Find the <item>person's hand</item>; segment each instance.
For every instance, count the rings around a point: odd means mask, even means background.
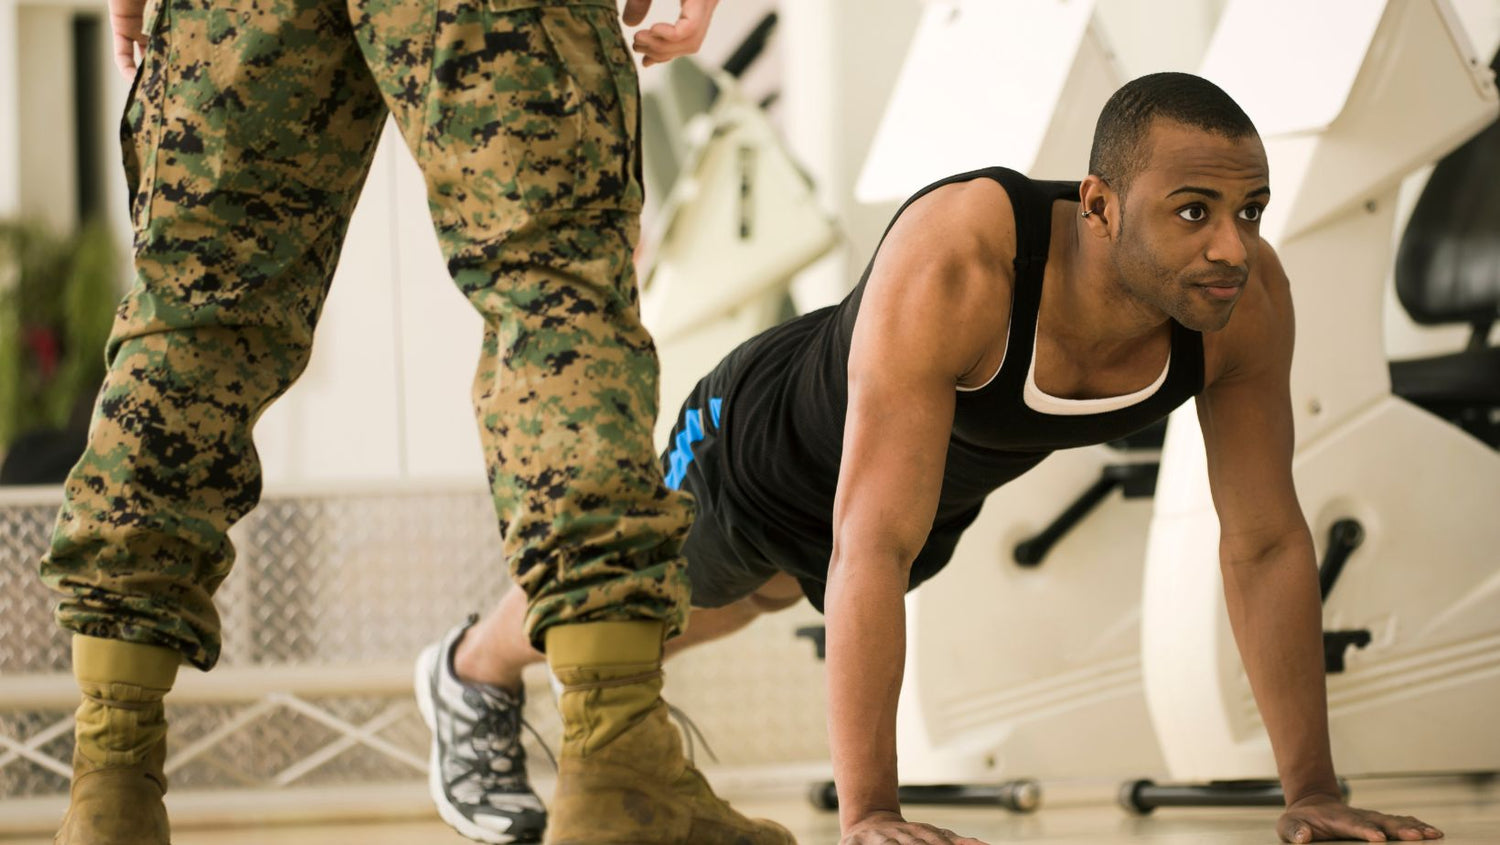
[[[952,831],[926,824],[907,822],[897,813],[883,811],[870,814],[849,828],[840,840],[840,845],[936,845],[987,845],[980,840],[961,836]]]
[[[649,66],[694,53],[700,48],[719,0],[681,0],[681,13],[675,24],[659,23],[634,35],[632,47],[644,57],[644,66]],[[627,26],[636,26],[643,21],[653,0],[627,0],[622,17]]]
[[[110,17],[113,33],[113,53],[116,66],[127,80],[133,77],[137,67],[136,46],[144,48],[147,43],[147,38],[143,32],[145,0],[109,0]]]
[[[1288,807],[1278,821],[1277,832],[1283,842],[1302,844],[1316,841],[1347,840],[1374,842],[1431,840],[1444,837],[1441,831],[1413,817],[1388,815],[1378,812],[1351,807],[1339,799],[1326,796],[1317,796],[1301,800]]]

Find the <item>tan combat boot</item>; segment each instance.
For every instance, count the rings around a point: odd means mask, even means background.
[[[176,651],[158,647],[76,635],[73,640],[74,672],[84,699],[76,713],[76,742],[70,806],[55,840],[56,845],[169,845],[169,828],[163,797],[167,787],[164,772],[166,723],[161,699],[173,684],[180,659]]]
[[[791,833],[773,822],[747,819],[715,795],[705,779],[684,757],[681,737],[661,696],[662,623],[633,621],[557,625],[546,631],[546,650],[551,670],[562,688],[560,703],[564,727],[557,788],[550,809],[546,840],[549,845],[602,845],[616,842],[640,845],[796,845]]]

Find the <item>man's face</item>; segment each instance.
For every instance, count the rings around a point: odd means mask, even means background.
[[[1159,119],[1147,134],[1147,162],[1130,183],[1125,196],[1113,258],[1127,292],[1137,300],[1160,311],[1190,329],[1213,332],[1225,326],[1247,280],[1259,241],[1259,217],[1269,199],[1268,166],[1263,146],[1256,135],[1233,139]]]

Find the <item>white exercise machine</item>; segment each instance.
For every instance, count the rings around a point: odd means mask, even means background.
[[[645,177],[651,193],[667,195],[643,240],[642,319],[657,343],[661,364],[661,405],[655,441],[665,444],[681,402],[708,370],[742,341],[790,316],[787,292],[795,274],[829,251],[838,241],[837,228],[817,200],[812,184],[790,156],[762,107],[742,94],[735,77],[755,58],[776,21],[769,15],[719,71],[708,71],[688,59],[667,64],[668,84],[644,102]]]
[[[1297,315],[1297,348],[1291,381],[1297,440],[1294,467],[1299,497],[1316,541],[1324,599],[1324,633],[1334,760],[1341,774],[1473,772],[1500,770],[1500,733],[1493,729],[1500,679],[1500,452],[1458,426],[1394,394],[1382,333],[1383,293],[1393,262],[1396,194],[1400,179],[1449,152],[1496,118],[1497,102],[1491,71],[1475,57],[1446,0],[1321,0],[1231,0],[1201,72],[1241,102],[1262,133],[1270,160],[1274,200],[1262,231],[1276,247],[1291,280]],[[1224,608],[1218,562],[1218,530],[1194,408],[1173,414],[1166,439],[1146,560],[1141,641],[1147,700],[1171,779],[1219,785],[1181,788],[1128,783],[1121,799],[1138,812],[1173,803],[1223,803],[1238,796],[1280,801],[1273,783],[1255,787],[1233,782],[1276,777],[1274,761],[1237,653]],[[1494,181],[1473,187],[1491,193]]]

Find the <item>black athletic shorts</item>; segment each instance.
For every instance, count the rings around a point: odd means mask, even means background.
[[[706,609],[726,605],[752,594],[779,570],[737,526],[736,510],[726,498],[720,449],[722,445],[720,423],[723,406],[723,383],[729,367],[723,365],[701,381],[686,400],[661,460],[668,487],[693,494],[697,504],[697,515],[683,548],[692,589],[691,606]]]

